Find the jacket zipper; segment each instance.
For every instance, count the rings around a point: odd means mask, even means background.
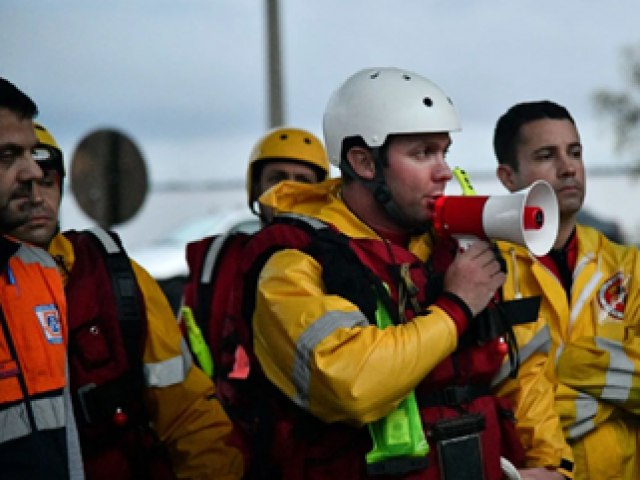
[[[16,376],[20,386],[24,400],[32,433],[37,430],[34,414],[24,376],[18,355],[10,333],[3,306],[0,306],[0,324],[1,324],[8,350],[12,358],[15,360],[18,371]],[[7,276],[10,285],[15,285],[15,280],[8,265],[7,267]]]

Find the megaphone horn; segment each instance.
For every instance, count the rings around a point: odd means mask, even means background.
[[[546,181],[539,180],[521,192],[496,196],[441,196],[436,202],[434,212],[433,225],[438,234],[450,235],[458,238],[469,237],[509,241],[525,246],[536,256],[546,255],[553,246],[557,237],[559,222],[557,199],[552,188]]]

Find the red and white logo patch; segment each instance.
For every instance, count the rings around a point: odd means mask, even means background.
[[[603,311],[612,317],[621,320],[624,318],[624,312],[626,304],[627,294],[627,281],[622,273],[618,272],[606,281],[599,290],[597,296],[599,304]]]
[[[59,344],[63,342],[62,327],[59,312],[55,304],[49,304],[47,305],[40,305],[35,307],[35,312],[47,341],[51,344]]]

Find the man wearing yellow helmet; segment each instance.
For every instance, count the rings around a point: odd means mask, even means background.
[[[52,135],[42,125],[34,124],[38,143],[32,152],[44,172],[42,179],[34,182],[31,220],[10,233],[17,238],[45,247],[55,259],[64,281],[69,311],[70,380],[86,476],[90,479],[176,478],[203,479],[216,478],[234,480],[241,478],[243,469],[240,453],[225,443],[232,426],[216,398],[211,380],[193,364],[172,311],[161,289],[145,270],[127,256],[116,234],[99,229],[59,233],[58,215],[65,172],[62,153]]]
[[[253,213],[259,216],[263,224],[268,223],[273,218],[273,211],[260,203],[256,212],[256,204],[260,195],[283,180],[290,180],[303,183],[316,183],[322,181],[329,176],[329,161],[325,150],[319,139],[309,132],[294,128],[278,128],[269,132],[257,142],[251,153],[246,176],[246,187],[249,207]]]
[[[32,200],[38,195],[35,183],[41,181],[43,174],[34,157],[37,140],[31,121],[38,113],[36,103],[5,78],[0,79],[0,354],[0,477],[20,480],[33,478],[76,479],[84,478],[67,377],[68,361],[67,352],[69,336],[65,295],[54,261],[44,250],[19,241],[9,234],[11,230],[29,221],[33,214]]]
[[[242,248],[251,236],[239,232],[229,235],[212,236],[187,244],[186,255],[190,270],[183,296],[183,321],[187,321],[185,315],[193,316],[203,333],[215,366],[214,379],[225,387],[229,386],[226,374],[220,367],[223,350],[224,336],[232,334],[227,327],[223,326],[228,305],[233,296],[231,288],[241,256]],[[321,182],[329,176],[329,161],[321,141],[311,133],[302,129],[281,127],[269,131],[257,142],[251,152],[246,175],[247,202],[251,211],[259,217],[263,227],[273,219],[274,211],[258,202],[258,198],[266,191],[283,181],[311,184]],[[247,360],[241,350],[230,354],[237,356],[235,375],[243,376]],[[231,391],[218,391],[224,407]],[[247,447],[242,449],[247,453]]]

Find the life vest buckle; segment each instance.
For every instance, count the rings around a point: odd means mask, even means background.
[[[80,404],[84,419],[88,425],[93,422],[92,421],[86,396],[88,393],[96,388],[96,383],[89,383],[82,386],[77,389],[77,397]]]

